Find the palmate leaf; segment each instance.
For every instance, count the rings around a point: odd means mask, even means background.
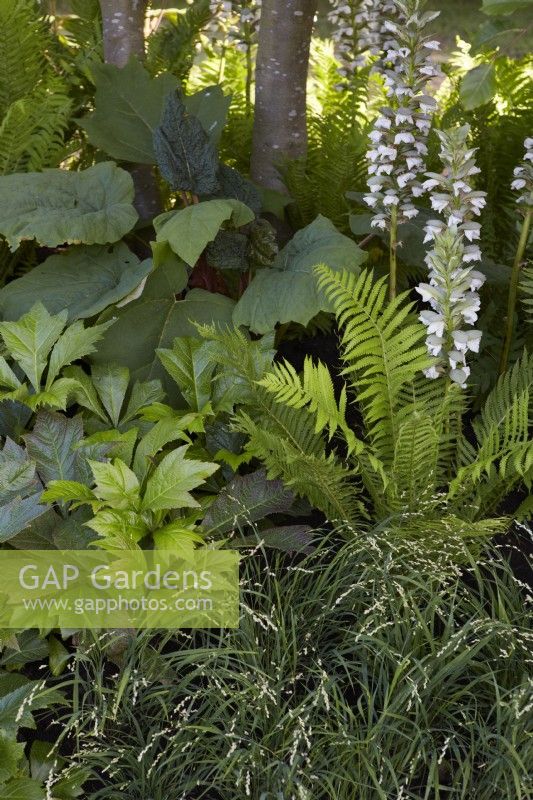
[[[130,510],[138,507],[140,503],[140,486],[137,476],[122,460],[117,458],[111,463],[103,463],[90,460],[89,464],[94,476],[95,484],[94,493],[98,499],[103,501],[114,509],[121,510]]]
[[[138,549],[138,541],[148,533],[148,529],[140,515],[131,510],[109,509],[103,509],[85,524],[102,537],[93,543],[102,549],[127,549]]]
[[[342,332],[342,357],[345,364],[344,374],[349,375],[356,392],[356,399],[363,413],[367,433],[375,453],[385,465],[392,463],[399,430],[398,412],[401,394],[419,372],[431,364],[425,344],[426,329],[409,315],[413,305],[406,303],[406,294],[401,295],[391,302],[386,304],[386,278],[374,282],[372,272],[365,271],[358,277],[349,273],[337,273],[325,267],[318,267],[316,271],[319,283],[332,305]]]
[[[101,339],[105,331],[113,324],[113,319],[101,324],[86,328],[82,321],[77,321],[68,327],[64,333],[58,338],[51,352],[46,381],[45,390],[49,390],[62,369],[77,360],[95,351],[95,343]]]
[[[5,781],[14,776],[17,771],[18,765],[24,754],[25,747],[24,743],[18,743],[4,732],[0,730],[0,784]]]
[[[236,326],[245,325],[257,333],[265,333],[275,328],[277,323],[295,322],[305,325],[321,311],[330,311],[331,307],[323,290],[317,283],[313,270],[319,264],[323,264],[334,270],[344,269],[359,275],[361,265],[368,256],[352,240],[340,233],[327,218],[319,216],[313,223],[298,232],[289,243],[277,256],[269,269],[259,271],[238,302],[232,317]]]
[[[119,423],[122,408],[129,385],[130,373],[128,368],[115,364],[96,364],[92,367],[91,374],[92,381],[101,402],[114,426],[117,427]]]
[[[188,405],[192,410],[200,412],[212,398],[213,391],[212,386],[213,374],[216,366],[215,355],[217,347],[214,342],[204,341],[188,337],[175,338],[171,349],[160,348],[156,351],[161,363],[169,374],[176,382],[180,391]]]
[[[174,212],[165,212],[154,220],[157,242],[167,242],[171,249],[189,266],[194,266],[208,243],[214,240],[223,223],[229,220],[234,227],[240,227],[252,221],[255,216],[252,210],[239,201],[231,199],[215,199],[192,205]]]
[[[41,490],[27,497],[16,496],[5,505],[0,506],[0,543],[6,542],[25,529],[30,522],[38,518],[48,510],[47,507],[41,504]]]
[[[31,310],[16,322],[0,322],[0,334],[8,351],[13,359],[20,365],[36,392],[39,390],[42,375],[46,366],[48,357],[53,346],[59,337],[65,326],[67,318],[66,310],[55,316],[50,315],[42,303],[36,303]]]
[[[73,502],[73,508],[79,505],[85,504],[89,504],[94,508],[98,508],[101,504],[92,490],[87,486],[77,481],[69,480],[51,480],[47,488],[42,494],[41,500],[46,503],[67,502]]]
[[[17,496],[26,496],[32,494],[40,489],[40,483],[36,475],[36,465],[30,458],[27,451],[7,437],[5,443],[0,452],[0,504],[5,503]]]
[[[182,440],[190,442],[190,438],[184,433],[184,429],[187,425],[187,418],[191,415],[186,415],[180,420],[173,416],[165,417],[158,420],[155,424],[140,440],[135,450],[135,455],[133,463],[133,470],[140,480],[144,480],[150,466],[152,458],[166,445],[171,442],[178,440]]]
[[[19,778],[14,778],[5,784],[0,785],[0,789],[3,800],[44,800],[45,796],[45,791],[39,782],[29,778],[21,777]]]
[[[73,247],[59,254],[53,255],[21,277],[10,282],[0,290],[0,312],[3,318],[9,320],[17,319],[30,310],[37,296],[51,314],[56,314],[64,309],[68,310],[68,321],[95,316],[109,306],[122,300],[135,289],[151,271],[152,264],[149,258],[142,262],[129,249],[123,241],[110,246],[93,245]]]
[[[0,231],[5,237],[12,251],[16,250],[23,240],[36,239],[39,244],[54,248],[64,243],[75,244],[103,244],[117,242],[135,225],[138,216],[132,204],[134,193],[133,181],[130,175],[112,162],[101,162],[85,170],[77,172],[57,169],[47,170],[41,173],[19,173],[0,177]]]
[[[185,445],[174,450],[164,457],[148,480],[142,503],[142,510],[158,511],[188,507],[199,507],[198,503],[189,492],[199,486],[219,468],[218,464],[185,458],[189,446]]]
[[[166,100],[160,125],[154,130],[153,145],[158,165],[162,175],[174,191],[188,191],[198,196],[214,194],[218,188],[218,158],[215,147],[204,130],[199,120],[188,112],[183,99],[176,90],[168,94]]]
[[[9,354],[17,362],[28,378],[35,393],[29,393],[25,384],[19,387],[10,394],[34,410],[44,405],[65,410],[69,396],[78,389],[75,379],[58,376],[63,367],[95,350],[94,344],[114,321],[110,320],[101,324],[85,329],[81,320],[75,323],[62,332],[65,326],[67,314],[66,310],[57,315],[50,315],[41,303],[36,303],[29,312],[15,322],[0,322],[0,335]],[[7,385],[8,389],[12,387],[12,373],[0,363],[0,387]],[[45,387],[41,386],[42,377],[50,357]],[[9,392],[1,392],[0,397],[10,396]]]

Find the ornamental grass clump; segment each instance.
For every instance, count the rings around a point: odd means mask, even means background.
[[[507,367],[513,334],[517,292],[521,269],[528,240],[533,212],[533,137],[529,137],[524,140],[525,154],[522,163],[514,169],[514,179],[511,185],[511,189],[519,193],[517,200],[519,211],[523,217],[519,239],[512,270],[508,297],[506,334],[502,351],[500,363],[500,373],[504,373]]]
[[[465,389],[470,370],[466,363],[467,352],[479,352],[481,330],[464,328],[476,322],[480,305],[478,290],[486,279],[482,273],[472,268],[471,264],[482,260],[479,244],[481,225],[472,218],[479,215],[485,204],[485,193],[472,188],[470,179],[480,171],[474,160],[475,149],[469,148],[467,142],[470,129],[467,125],[446,131],[437,131],[441,144],[441,157],[444,167],[442,174],[428,173],[423,186],[430,193],[431,207],[443,215],[445,219],[429,220],[425,228],[425,242],[433,242],[433,249],[425,256],[429,269],[429,283],[422,283],[416,288],[423,300],[429,303],[431,310],[423,310],[419,318],[427,328],[428,334],[426,342],[430,354],[436,358],[435,364],[425,371],[426,377],[433,379],[445,376]]]
[[[382,44],[382,55],[376,67],[382,74],[390,105],[382,108],[370,134],[371,146],[367,154],[369,162],[368,192],[364,200],[375,212],[371,225],[390,232],[390,277],[389,292],[392,300],[396,295],[396,270],[397,226],[415,217],[419,213],[413,201],[424,193],[424,187],[419,179],[425,170],[424,158],[427,154],[427,138],[437,101],[426,93],[427,82],[440,76],[442,71],[432,58],[432,54],[439,49],[439,43],[425,34],[426,26],[438,16],[438,12],[423,12],[424,0],[392,0],[393,12],[385,15],[382,28],[385,35]]]
[[[475,559],[465,551],[461,570],[452,562],[444,538],[435,536],[431,555],[417,544],[399,542],[389,524],[382,531],[351,531],[351,541],[343,547],[325,542],[306,558],[267,557],[261,549],[243,559],[241,621],[238,629],[170,632],[160,635],[142,631],[131,642],[119,671],[105,660],[105,639],[78,649],[74,664],[80,710],[69,723],[75,749],[65,777],[81,763],[94,780],[91,800],[279,800],[497,800],[528,800],[532,786],[527,770],[533,756],[530,668],[531,654],[531,595],[513,574],[504,553],[492,546]]]

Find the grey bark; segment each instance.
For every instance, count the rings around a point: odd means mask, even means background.
[[[311,36],[318,0],[263,0],[260,25],[256,70],[256,93],[251,168],[252,179],[262,187],[286,191],[277,167],[284,159],[305,157],[307,148],[306,111],[306,92]]]
[[[135,56],[141,60],[144,60],[144,25],[146,9],[148,4],[147,0],[100,0],[102,14],[103,32],[104,56],[106,62],[111,63],[119,67],[124,67],[128,62],[131,56]]]
[[[105,61],[121,68],[126,65],[131,57],[135,57],[142,61],[145,55],[144,23],[148,0],[100,0],[102,16],[104,55]],[[135,189],[135,199],[134,204],[141,220],[146,221],[150,220],[161,211],[161,198],[152,167],[148,165],[129,165],[129,171],[133,178]]]

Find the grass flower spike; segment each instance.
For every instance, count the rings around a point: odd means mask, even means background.
[[[364,201],[375,211],[372,226],[390,231],[390,297],[396,295],[396,269],[397,225],[414,217],[419,213],[413,201],[424,193],[424,188],[420,180],[425,170],[426,142],[437,101],[426,93],[427,82],[440,75],[441,71],[431,57],[440,44],[425,34],[426,26],[437,16],[439,12],[423,12],[424,0],[392,0],[393,13],[386,14],[382,26],[384,37],[382,43],[383,52],[377,67],[383,76],[390,104],[382,109],[370,134],[371,146],[367,154],[369,162],[368,192]]]
[[[427,344],[430,354],[438,360],[425,374],[429,378],[447,376],[464,389],[470,372],[465,359],[468,352],[479,352],[481,331],[463,327],[475,324],[480,306],[480,300],[477,290],[484,284],[485,276],[472,266],[482,258],[479,243],[481,226],[474,218],[480,214],[485,204],[485,193],[471,188],[472,177],[479,172],[474,159],[475,150],[468,147],[469,125],[438,132],[441,143],[441,156],[444,166],[443,174],[429,173],[423,187],[430,192],[431,207],[445,218],[430,220],[425,227],[425,242],[433,242],[433,248],[426,257],[429,270],[429,283],[421,283],[417,289],[423,300],[429,303],[430,309],[422,311],[420,318],[428,330]]]

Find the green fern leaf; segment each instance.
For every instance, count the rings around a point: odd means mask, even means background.
[[[401,406],[401,394],[420,372],[431,364],[425,344],[425,328],[411,317],[412,304],[407,304],[405,293],[386,305],[386,278],[374,282],[372,272],[364,270],[359,277],[345,273],[337,273],[319,266],[316,270],[320,286],[332,304],[342,333],[342,357],[346,366],[342,374],[350,375],[356,394],[356,399],[363,413],[367,433],[376,454],[384,464],[392,464],[399,428],[398,412]]]

